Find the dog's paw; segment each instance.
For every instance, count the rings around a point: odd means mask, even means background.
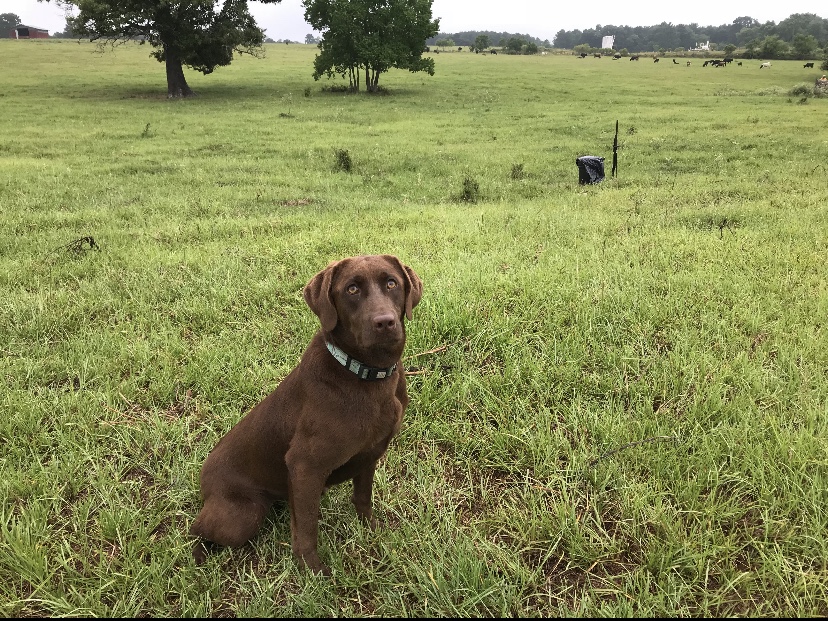
[[[332,573],[329,567],[322,563],[317,554],[310,554],[302,556],[297,556],[297,562],[302,569],[309,570],[315,573],[320,574],[326,577],[330,577]]]
[[[200,566],[205,563],[208,552],[209,551],[205,541],[199,539],[194,545],[192,550],[192,554],[194,558],[196,565]]]

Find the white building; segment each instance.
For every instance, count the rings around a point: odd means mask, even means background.
[[[601,49],[614,49],[614,43],[615,35],[611,36],[605,36],[602,38]]]
[[[709,51],[709,39],[707,42],[703,43],[697,43],[697,46],[694,48],[692,48],[692,51]]]

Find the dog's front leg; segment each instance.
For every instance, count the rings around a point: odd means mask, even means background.
[[[373,530],[378,526],[372,512],[372,492],[376,463],[376,459],[365,464],[353,478],[353,492],[352,501],[359,517]]]
[[[300,566],[307,567],[313,571],[327,575],[331,574],[330,569],[321,562],[317,551],[318,526],[321,496],[323,492],[326,475],[303,463],[288,463],[289,477],[288,495],[291,525],[292,551]]]

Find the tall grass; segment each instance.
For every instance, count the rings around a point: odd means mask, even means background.
[[[813,79],[798,63],[717,68],[590,59],[439,54],[434,78],[398,72],[382,77],[390,97],[339,94],[311,81],[312,46],[268,46],[266,60],[242,58],[212,76],[187,75],[197,99],[166,101],[162,67],[139,45],[96,56],[94,46],[66,41],[0,41],[5,67],[0,76],[0,374],[0,613],[7,615],[276,615],[281,616],[828,615],[828,431],[827,242],[824,98],[800,105],[786,95],[793,85]],[[396,253],[424,279],[425,294],[408,329],[411,407],[376,477],[376,508],[386,527],[372,533],[358,524],[345,487],[331,489],[323,500],[319,551],[335,572],[330,580],[298,571],[290,555],[288,513],[277,508],[250,546],[215,554],[202,568],[193,565],[187,529],[199,507],[198,470],[215,442],[292,369],[318,324],[300,295],[303,285],[331,259],[358,253]],[[616,118],[620,124],[619,176],[594,186],[578,186],[577,155],[610,156]],[[350,175],[338,167],[338,150],[349,154]],[[475,184],[475,201],[460,200],[468,180]]]

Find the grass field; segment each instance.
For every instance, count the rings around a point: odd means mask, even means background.
[[[828,101],[787,94],[817,76],[795,61],[708,67],[563,56],[520,57],[446,53],[436,56],[436,76],[393,72],[381,78],[387,97],[324,92],[311,77],[314,46],[268,46],[264,61],[245,57],[209,76],[186,73],[199,98],[168,102],[163,68],[136,44],[99,55],[93,45],[64,41],[0,41],[0,375],[0,611],[1,615],[196,616],[827,615],[828,594]],[[395,253],[424,279],[424,297],[407,329],[410,409],[376,476],[375,507],[384,527],[373,533],[358,525],[347,485],[330,490],[321,503],[320,555],[335,573],[330,580],[298,570],[291,556],[288,512],[275,510],[252,545],[212,555],[203,567],[194,566],[187,529],[199,509],[198,470],[216,441],[291,370],[318,324],[300,294],[305,283],[331,260],[359,253]],[[595,186],[578,186],[577,155],[604,155],[608,173],[616,119],[619,123],[619,175]],[[353,170],[338,170],[336,150],[348,150]]]

